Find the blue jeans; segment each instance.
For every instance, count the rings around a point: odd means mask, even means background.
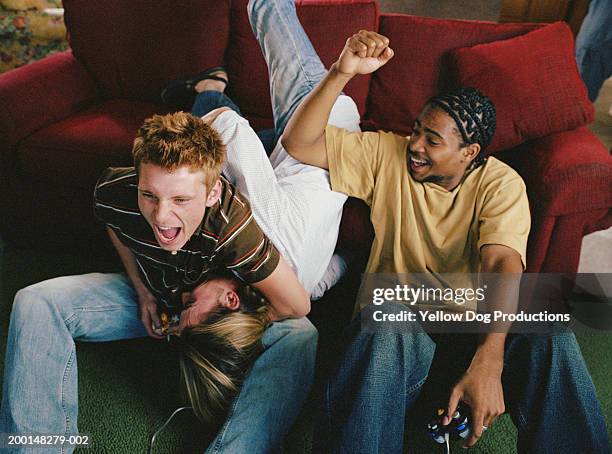
[[[78,398],[75,341],[100,342],[147,336],[139,317],[137,297],[129,279],[123,274],[95,274],[55,278],[28,287],[17,292],[12,310],[7,345],[2,406],[0,416],[0,433],[38,433],[77,434]],[[209,452],[270,452],[278,448],[298,413],[309,391],[313,377],[316,349],[317,331],[306,318],[276,322],[263,334],[264,351],[255,363],[231,409],[225,424],[209,448]],[[9,452],[72,452],[55,447],[47,449],[15,450]]]
[[[123,274],[90,274],[52,279],[21,290],[15,297],[8,336],[2,404],[0,415],[0,432],[19,433],[29,432],[77,434],[77,367],[74,341],[106,341],[147,336],[139,318],[137,299],[129,281]],[[275,322],[265,333],[263,339],[264,351],[255,363],[217,436],[206,452],[212,453],[266,453],[279,451],[284,437],[295,420],[312,385],[318,332],[306,318]],[[260,0],[249,4],[249,17],[270,69],[275,123],[273,142],[279,138],[288,120],[300,101],[326,73],[323,66],[299,24],[292,1]],[[208,109],[219,106],[219,100],[209,100],[204,101]],[[46,452],[62,452],[58,447]]]
[[[226,452],[231,453],[267,453],[280,451],[283,438],[291,427],[309,392],[314,376],[317,331],[307,319],[284,321],[269,328],[264,336],[264,346],[272,345],[273,339],[266,339],[268,332],[278,325],[276,339],[280,338],[284,342],[275,349],[268,347],[256,362],[217,437],[208,449],[208,453]],[[251,0],[248,6],[249,20],[266,60],[269,72],[274,121],[274,134],[258,133],[267,151],[271,150],[281,136],[290,117],[301,101],[324,76],[327,72],[298,21],[293,0]],[[192,111],[195,115],[202,115],[213,108],[227,105],[240,114],[238,107],[225,95],[201,94],[196,99]]]
[[[197,94],[192,107],[191,112],[194,116],[200,117],[217,108],[224,107],[229,107],[240,115],[242,115],[241,111],[237,105],[224,93],[216,91],[204,91]],[[267,129],[255,132],[261,141],[268,156],[269,156],[276,144],[275,129]]]
[[[597,97],[600,89],[606,79],[612,75],[612,4],[609,0],[591,0],[589,6],[588,13],[583,22],[576,38],[576,56],[579,70],[582,78],[588,90],[589,99],[594,102]]]
[[[320,429],[315,433],[322,438],[317,443],[327,451],[341,453],[402,453],[406,421],[429,376],[433,358],[440,360],[434,339],[424,331],[400,332],[368,332],[361,327],[361,317],[371,318],[373,306],[363,309],[347,330],[347,344],[343,357],[325,387],[324,412]],[[609,453],[610,449],[605,423],[593,384],[573,333],[563,326],[549,335],[531,334],[509,334],[506,343],[502,381],[506,406],[518,431],[518,453]],[[442,374],[453,384],[466,369],[476,346],[476,336],[450,334],[436,337],[445,339],[444,348],[452,347],[443,354],[453,359],[447,363],[438,365],[430,380],[438,380]],[[436,403],[446,405],[449,395],[448,388],[436,393],[444,400]],[[386,304],[387,312],[406,310],[404,306]],[[464,370],[453,370],[450,363],[459,365]]]
[[[266,130],[257,133],[268,153],[280,138],[290,118],[303,99],[323,78],[327,72],[298,19],[294,2],[290,0],[250,0],[248,6],[249,19],[254,34],[259,43],[266,61],[269,75],[274,123],[274,130],[272,134]],[[220,92],[208,91],[198,94],[190,112],[197,116],[202,116],[217,107],[228,106],[241,115],[239,107],[228,97]]]
[[[270,90],[274,122],[275,143],[279,139],[293,113],[303,99],[323,78],[326,74],[326,70],[299,21],[293,0],[250,0],[248,6],[249,19],[254,35],[258,41],[267,64],[270,81]]]

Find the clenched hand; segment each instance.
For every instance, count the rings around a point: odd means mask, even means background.
[[[389,47],[389,38],[372,31],[361,30],[356,34],[347,39],[345,46],[338,60],[335,64],[338,71],[343,74],[352,76],[358,74],[369,74],[375,71],[384,65],[392,58],[394,54],[393,50]]]

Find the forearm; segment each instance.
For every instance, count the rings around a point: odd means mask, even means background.
[[[355,74],[371,74],[389,61],[393,56],[393,52],[389,45],[389,39],[372,31],[362,30],[348,38],[336,64],[334,63],[324,78],[302,102],[288,123],[283,136],[282,143],[286,150],[295,158],[307,164],[313,165],[326,169],[328,168],[327,153],[324,133],[334,104],[346,85]]]
[[[516,312],[518,301],[518,295],[522,270],[520,258],[516,252],[506,247],[498,245],[484,246],[481,252],[481,273],[485,276],[488,290],[485,302],[487,312],[491,313],[498,310],[505,313]],[[504,350],[506,337],[511,326],[511,322],[491,322],[489,332],[481,335],[478,347],[474,356],[475,361],[482,360],[490,363],[501,371],[503,367]]]
[[[282,142],[286,150],[297,159],[303,160],[302,151],[306,152],[324,144],[324,137],[325,131],[331,111],[338,97],[353,76],[340,73],[334,64],[325,77],[304,99],[289,121],[283,135]]]
[[[272,321],[276,321],[288,318],[298,318],[305,317],[310,311],[311,306],[308,294],[298,282],[297,285],[291,285],[292,289],[288,291],[285,291],[282,297],[276,297],[269,301],[270,303],[270,317]]]
[[[295,304],[271,304],[269,308],[269,316],[271,321],[280,321],[285,319],[305,317],[309,312],[309,310],[304,310],[302,302]],[[303,299],[299,297],[299,301],[303,301]]]
[[[253,284],[266,298],[270,304],[270,315],[272,320],[279,320],[287,318],[298,318],[306,316],[310,311],[310,300],[306,291],[303,287],[286,261],[281,257],[278,265],[271,275],[261,281],[257,282]]]
[[[495,332],[482,335],[478,346],[472,360],[472,364],[482,361],[490,366],[492,370],[501,374],[503,368],[505,341],[507,336],[507,332]]]
[[[133,254],[126,246],[121,243],[111,228],[107,227],[107,231],[112,243],[116,250],[123,264],[127,274],[131,281],[138,295],[141,296],[144,294],[149,293],[149,291],[141,280],[137,264]]]

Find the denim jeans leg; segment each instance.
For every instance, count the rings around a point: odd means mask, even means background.
[[[205,115],[214,109],[227,106],[229,107],[241,116],[243,116],[238,106],[224,93],[211,90],[201,92],[197,95],[191,110],[191,112],[194,116],[201,117]],[[273,149],[275,144],[273,130],[266,130],[258,131],[257,134],[263,145],[267,155],[269,155]]]
[[[321,419],[322,427],[315,432],[315,437],[322,437],[315,442],[318,447],[326,446],[332,453],[402,453],[406,414],[416,400],[427,377],[435,350],[435,344],[425,332],[414,329],[408,332],[371,332],[362,329],[361,318],[366,317],[371,318],[374,307],[370,306],[363,309],[359,315],[348,328],[348,344],[337,368],[325,386],[324,415]],[[405,306],[399,304],[394,310],[387,305],[387,312],[406,310]]]
[[[193,105],[191,111],[192,114],[197,117],[202,117],[214,109],[222,107],[229,107],[240,115],[242,116],[240,109],[228,96],[221,92],[212,90],[206,90],[208,91],[203,91],[197,94]]]
[[[588,90],[589,99],[594,103],[605,80],[612,75],[612,26],[612,6],[608,0],[591,0],[589,3],[588,12],[583,21],[575,42],[577,64],[582,78]]]
[[[0,433],[32,433],[77,434],[78,397],[76,352],[74,340],[87,341],[106,341],[147,336],[140,320],[135,293],[127,277],[122,274],[95,274],[68,276],[45,281],[20,290],[15,297],[11,315],[5,362],[2,402],[0,413]],[[57,453],[72,452],[72,448],[53,447],[48,449],[18,449],[8,452],[19,453]]]
[[[510,334],[506,343],[503,383],[509,412],[518,430],[518,453],[554,452],[559,453],[610,453],[610,444],[602,411],[597,399],[594,386],[585,364],[574,334],[567,328],[559,326],[552,334]]]
[[[255,36],[259,43],[267,63],[270,82],[270,88],[275,126],[276,141],[280,138],[288,121],[301,101],[320,81],[326,75],[326,70],[300,23],[296,13],[294,0],[250,0],[248,7],[249,19]]]
[[[318,332],[307,318],[291,319],[273,323],[266,331],[263,338],[264,350],[249,373],[238,396],[233,403],[226,420],[214,441],[207,449],[206,453],[242,453],[259,454],[280,452],[284,436],[292,426],[310,390],[314,376],[314,369]]]

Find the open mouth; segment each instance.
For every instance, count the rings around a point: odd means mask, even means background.
[[[431,162],[425,159],[415,157],[410,155],[409,158],[409,164],[410,168],[414,171],[418,171],[430,166]]]
[[[173,242],[178,236],[181,230],[181,227],[167,227],[163,226],[155,225],[155,230],[157,234],[158,239],[164,244],[169,244]]]

